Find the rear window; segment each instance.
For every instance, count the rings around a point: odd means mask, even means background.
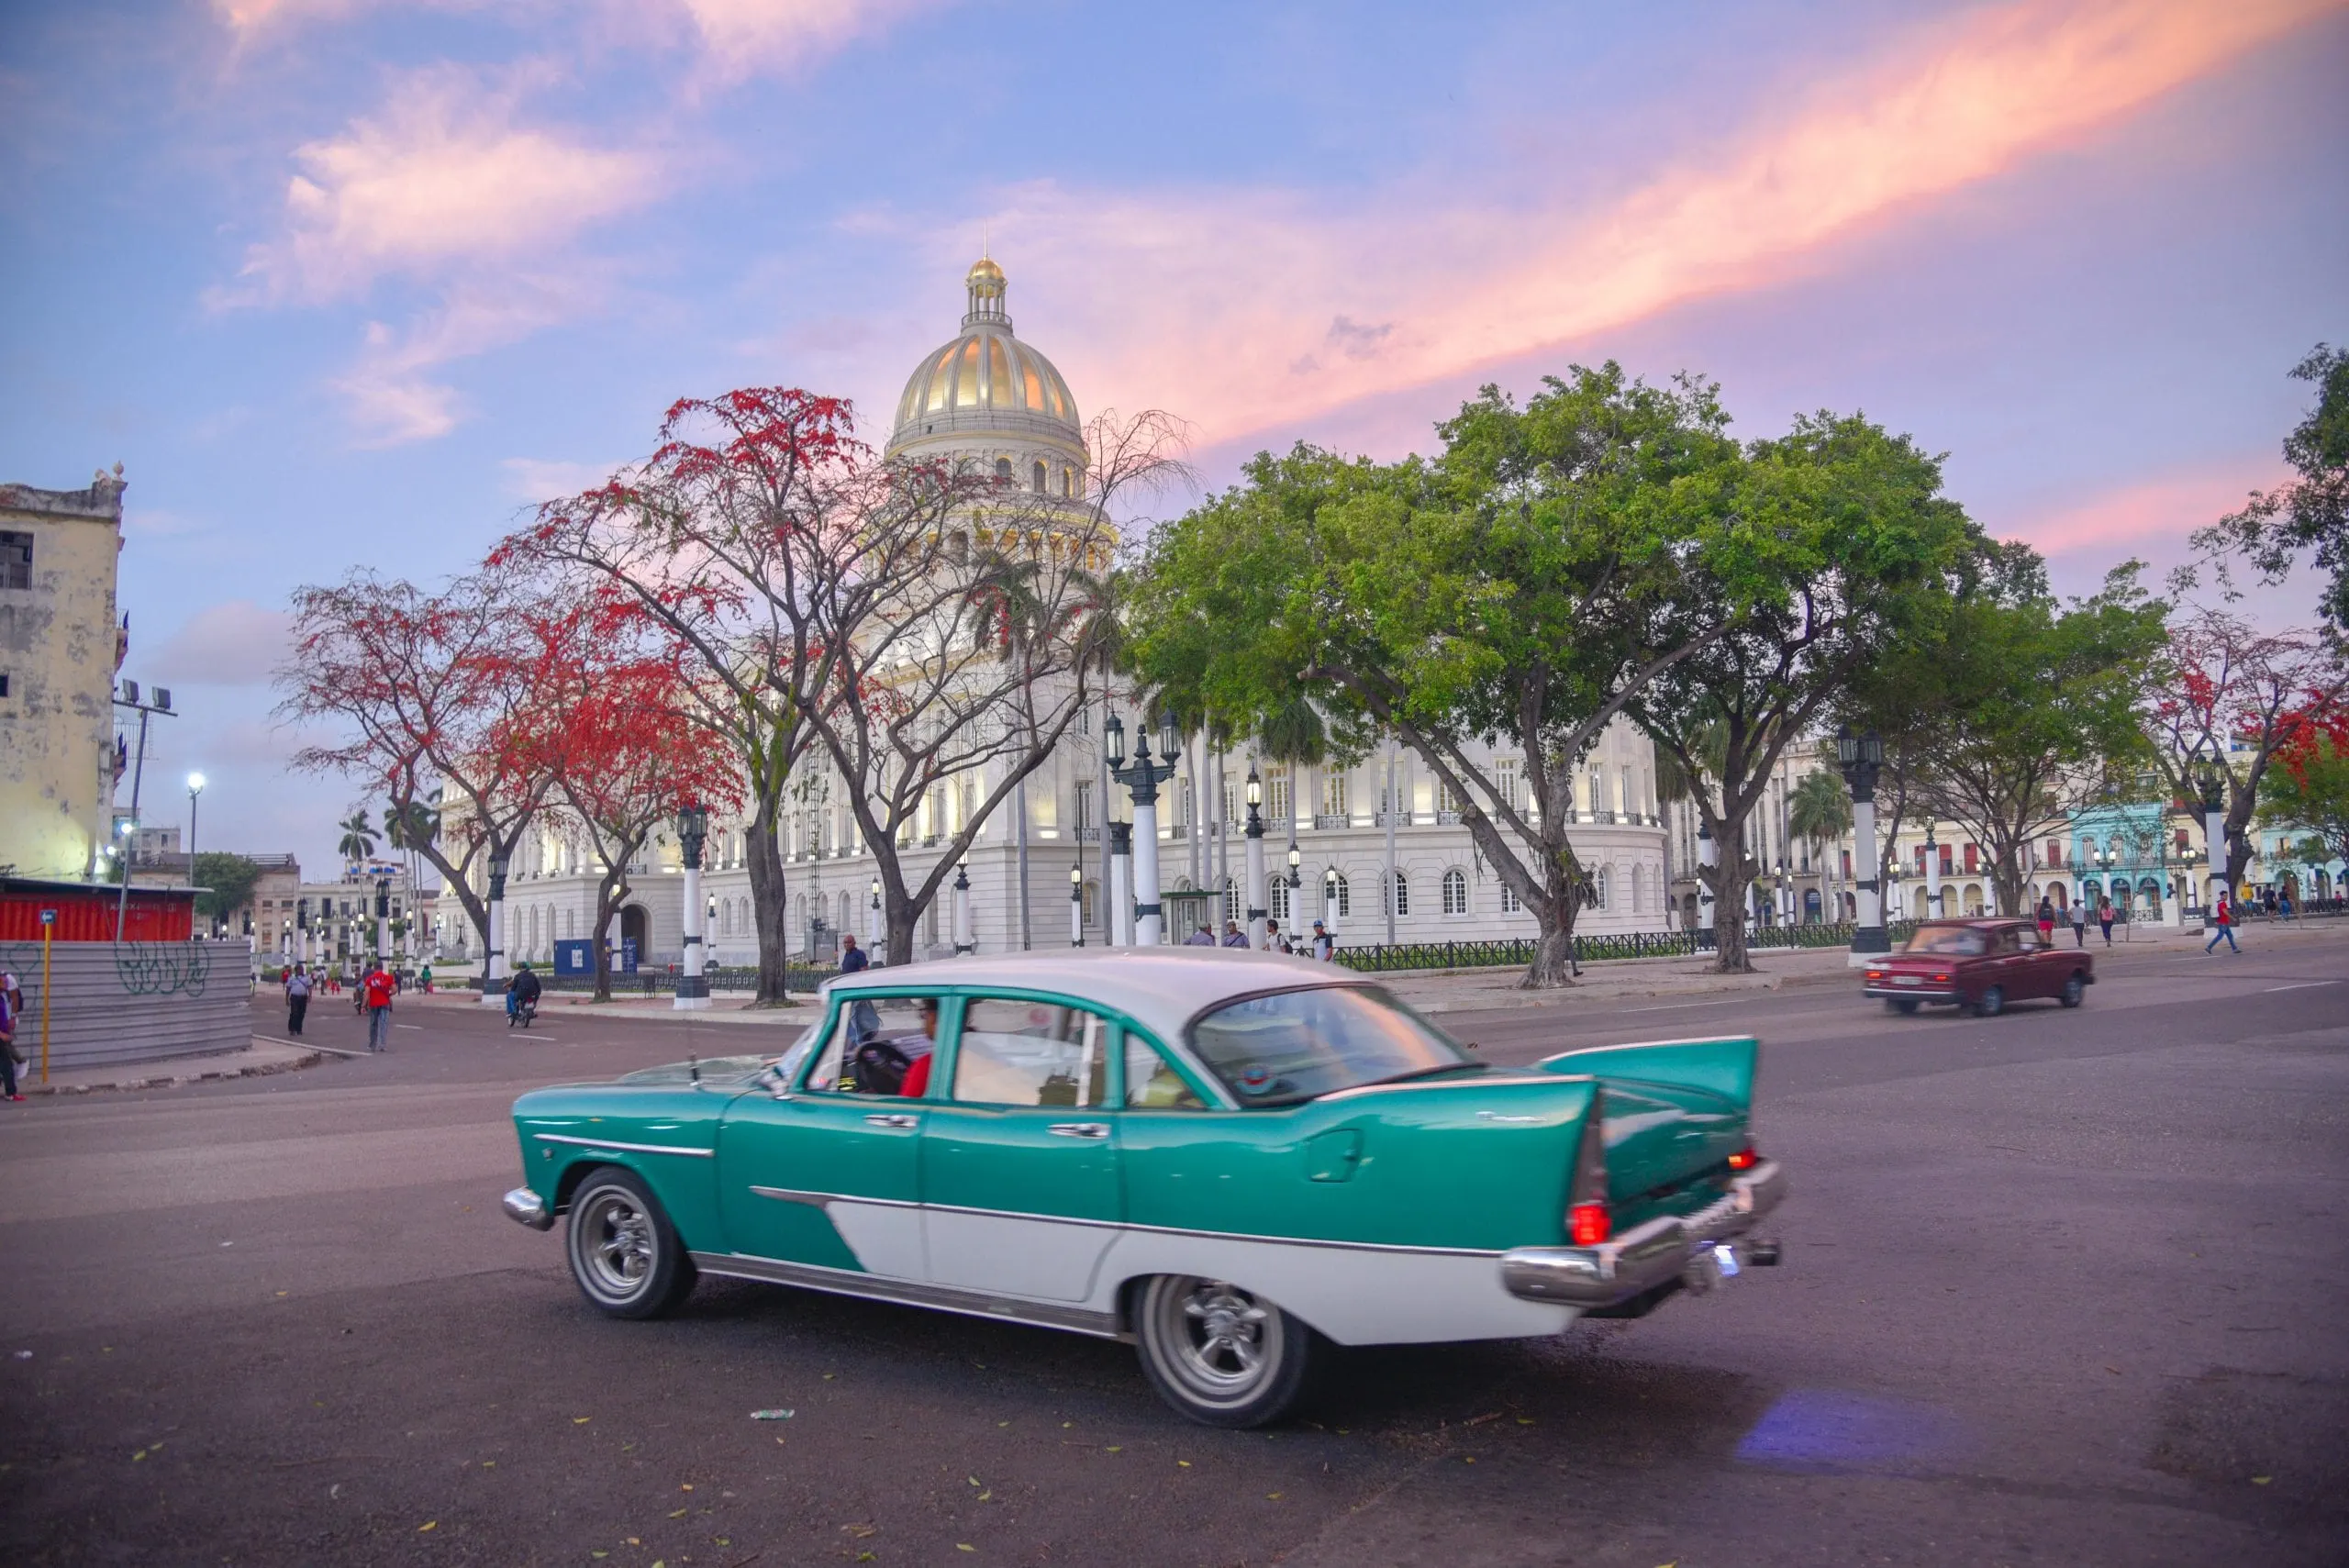
[[[1960,956],[1980,956],[1987,950],[1983,932],[1970,928],[1920,927],[1910,937],[1903,949],[1904,952]]]
[[[1205,1016],[1192,1029],[1192,1042],[1198,1055],[1244,1107],[1290,1104],[1359,1085],[1460,1070],[1483,1071],[1455,1043],[1378,988],[1335,985],[1288,992],[1235,1002]]]

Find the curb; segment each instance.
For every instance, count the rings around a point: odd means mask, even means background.
[[[20,1080],[20,1090],[28,1099],[38,1096],[76,1095],[102,1092],[127,1092],[181,1086],[201,1083],[270,1075],[297,1071],[318,1064],[326,1059],[323,1051],[310,1051],[294,1060],[252,1065],[228,1071],[220,1070],[94,1084],[55,1084],[44,1085],[25,1084]]]

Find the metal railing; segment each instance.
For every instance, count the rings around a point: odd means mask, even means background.
[[[1414,970],[1526,966],[1531,963],[1539,942],[1528,938],[1348,947],[1341,945],[1335,956],[1338,963],[1365,973]],[[1713,950],[1713,932],[1708,929],[1696,930],[1592,934],[1577,934],[1574,939],[1574,959],[1578,964],[1624,959],[1701,955]],[[1845,947],[1853,940],[1854,926],[1843,923],[1757,927],[1746,930],[1747,951],[1797,950]],[[1916,924],[1904,919],[1887,926],[1887,938],[1895,947],[1905,941]]]

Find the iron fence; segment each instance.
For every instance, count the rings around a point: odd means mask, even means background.
[[[1534,938],[1339,947],[1337,962],[1362,973],[1523,966],[1531,964],[1538,943]],[[1577,935],[1572,940],[1576,964],[1627,959],[1700,955],[1714,950],[1711,929]],[[1745,932],[1748,951],[1818,949],[1849,946],[1855,931],[1852,923],[1760,926]],[[1915,929],[1915,921],[1891,922],[1887,932],[1893,946],[1900,945]]]

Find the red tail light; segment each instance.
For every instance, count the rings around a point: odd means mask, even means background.
[[[1611,1217],[1604,1201],[1575,1202],[1569,1210],[1569,1231],[1575,1245],[1590,1246],[1606,1242],[1611,1234]]]
[[[1950,982],[1951,976],[1948,973],[1936,973],[1932,977],[1932,981],[1938,984]]]
[[[1567,1229],[1571,1241],[1577,1246],[1595,1246],[1609,1240],[1613,1228],[1608,1203],[1609,1181],[1605,1156],[1605,1095],[1596,1084],[1579,1136],[1573,1175],[1567,1195]]]
[[[1760,1162],[1760,1157],[1756,1150],[1750,1144],[1729,1156],[1728,1163],[1732,1171],[1743,1171],[1752,1169]]]

